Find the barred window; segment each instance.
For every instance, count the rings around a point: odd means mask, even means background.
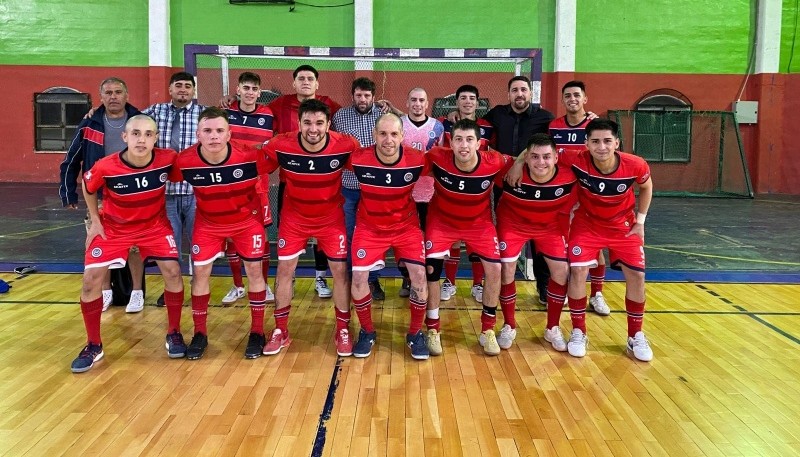
[[[90,95],[65,87],[54,87],[43,92],[34,94],[35,144],[36,151],[48,152],[53,151],[62,152],[67,150],[76,133],[78,125],[91,107],[91,100]]]
[[[642,98],[637,104],[634,119],[633,152],[650,162],[689,162],[691,158],[691,146],[692,106],[683,96],[661,93],[651,93]]]

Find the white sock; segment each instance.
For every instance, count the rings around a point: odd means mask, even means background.
[[[439,319],[439,308],[434,308],[436,309],[430,309],[426,310],[426,317],[430,319]]]
[[[321,277],[324,278],[326,274],[326,270],[316,270],[316,277],[319,278]]]

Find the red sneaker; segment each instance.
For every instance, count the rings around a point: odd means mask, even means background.
[[[270,338],[265,345],[262,353],[265,355],[273,355],[279,353],[283,348],[288,347],[291,343],[291,339],[288,334],[284,335],[281,330],[276,328],[271,333]]]
[[[345,328],[340,330],[336,332],[335,336],[335,340],[337,352],[338,356],[351,356],[353,351],[353,343],[351,338],[349,334],[349,330]]]

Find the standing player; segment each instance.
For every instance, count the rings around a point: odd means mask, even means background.
[[[248,279],[248,292],[251,314],[251,329],[245,352],[245,358],[256,358],[261,355],[265,341],[263,322],[266,298],[265,283],[260,269],[266,243],[263,226],[262,204],[256,188],[263,163],[257,150],[242,144],[230,142],[231,134],[226,111],[213,107],[205,110],[199,115],[197,136],[199,142],[179,154],[170,176],[173,181],[184,180],[193,186],[197,204],[197,216],[192,239],[192,257],[194,268],[192,287],[192,310],[195,332],[187,351],[189,360],[201,359],[208,345],[207,317],[210,293],[209,280],[214,260],[223,255],[222,249],[226,239],[230,238],[243,261]]]
[[[570,269],[568,300],[573,329],[568,345],[570,355],[582,358],[585,354],[588,340],[585,327],[586,297],[585,283],[589,267],[596,264],[599,250],[608,248],[612,268],[621,268],[626,282],[626,305],[628,328],[627,353],[640,361],[652,361],[653,353],[642,329],[645,300],[644,222],[652,199],[653,185],[649,168],[645,160],[635,155],[619,152],[618,124],[607,119],[595,119],[586,126],[586,145],[588,149],[573,156],[566,155],[580,183],[578,190],[578,206],[571,224],[568,244]],[[634,183],[639,187],[638,202],[634,192]]]
[[[516,336],[515,308],[516,302],[516,287],[515,283],[516,263],[524,245],[530,240],[534,240],[537,250],[544,256],[551,274],[547,287],[547,321],[544,337],[557,351],[565,351],[567,347],[559,326],[561,312],[566,297],[569,268],[567,261],[566,238],[568,231],[568,220],[561,215],[569,212],[575,203],[575,190],[577,179],[569,166],[559,166],[555,142],[548,134],[536,133],[529,140],[526,151],[520,156],[524,161],[517,160],[521,171],[521,181],[518,187],[504,183],[503,194],[497,207],[497,229],[502,265],[502,285],[500,291],[500,301],[505,323],[497,338],[499,346],[504,349],[510,348]]]
[[[454,242],[464,241],[468,251],[473,252],[482,260],[485,271],[485,292],[483,296],[482,331],[478,339],[486,355],[498,355],[500,350],[494,330],[500,285],[500,256],[495,228],[491,216],[491,195],[493,183],[505,174],[506,169],[511,166],[511,159],[494,151],[479,151],[480,128],[474,120],[462,119],[453,126],[451,143],[452,149],[437,147],[426,153],[426,170],[433,175],[435,182],[435,192],[431,201],[426,226],[426,261],[428,288],[427,325],[429,330],[427,341],[431,355],[441,354],[439,311],[439,283],[443,262]]]
[[[87,371],[104,356],[100,332],[101,313],[103,304],[101,292],[102,281],[109,268],[124,267],[131,246],[137,246],[143,258],[155,260],[163,276],[168,317],[167,351],[170,358],[184,357],[186,348],[180,329],[181,308],[184,295],[176,245],[165,207],[165,182],[175,159],[175,152],[165,149],[154,149],[158,133],[155,122],[146,115],[135,115],[128,120],[122,137],[128,147],[120,152],[101,159],[83,177],[84,196],[92,222],[86,238],[85,269],[80,302],[88,343],[71,365],[72,372],[78,373]],[[102,215],[98,209],[97,191],[104,190],[104,205]]]
[[[286,187],[279,228],[278,255],[279,262],[276,278],[276,305],[274,313],[276,326],[263,350],[266,355],[276,354],[291,343],[287,325],[292,295],[292,279],[300,256],[304,251],[310,237],[316,237],[320,250],[328,257],[334,282],[333,298],[336,316],[335,340],[338,355],[351,356],[353,344],[349,332],[350,308],[350,283],[346,269],[347,243],[341,188],[342,171],[349,161],[351,153],[359,147],[356,138],[330,131],[330,109],[319,100],[309,99],[301,103],[298,112],[301,131],[279,134],[263,149],[268,162],[268,173],[280,167],[285,179]]]
[[[429,353],[421,327],[425,316],[427,293],[425,278],[425,258],[424,239],[420,226],[417,211],[411,194],[415,183],[423,170],[425,160],[422,151],[402,146],[403,136],[402,121],[394,114],[384,114],[376,122],[374,135],[377,145],[358,149],[351,158],[353,171],[361,186],[361,196],[352,246],[352,294],[354,306],[361,326],[358,339],[352,353],[356,357],[369,357],[377,336],[371,317],[371,299],[368,277],[369,272],[384,267],[386,250],[393,248],[396,261],[403,261],[411,279],[409,303],[411,314],[411,321],[406,340],[414,359],[428,359]]]
[[[256,103],[261,93],[261,80],[259,75],[251,72],[244,72],[239,76],[237,90],[238,100],[232,102],[226,109],[231,132],[231,139],[259,149],[273,137],[273,117],[272,112],[267,106]],[[241,270],[242,265],[235,248],[232,243],[227,243],[225,253],[230,265],[234,284],[222,300],[223,305],[229,305],[244,297],[245,292]],[[272,220],[268,196],[268,185],[260,181],[258,191],[262,201],[264,216],[264,227],[272,225]],[[262,264],[262,271],[266,286],[266,302],[274,302],[274,295],[268,284],[269,260],[269,244],[267,241]]]
[[[562,102],[566,110],[566,115],[551,121],[549,128],[550,134],[556,143],[559,155],[566,152],[577,153],[585,150],[586,126],[595,116],[589,114],[585,109],[585,105],[588,101],[585,90],[585,84],[581,81],[569,81],[562,88]],[[610,314],[610,309],[602,293],[605,274],[605,258],[601,250],[597,259],[598,265],[589,269],[591,288],[589,303],[592,309],[599,315],[606,316]],[[561,217],[570,218],[570,210]]]

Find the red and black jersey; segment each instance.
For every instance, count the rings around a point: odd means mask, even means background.
[[[556,171],[553,177],[546,183],[537,183],[531,178],[528,166],[524,164],[521,184],[517,187],[511,186],[507,183],[503,182],[503,194],[497,207],[497,214],[498,220],[502,218],[529,225],[548,225],[558,221],[559,214],[569,213],[576,201],[577,193],[576,185],[577,179],[569,166],[563,166],[556,165]]]
[[[165,199],[165,185],[176,158],[176,153],[170,149],[154,148],[151,161],[145,167],[136,167],[124,160],[121,152],[103,158],[96,162],[92,168],[83,175],[84,183],[88,192],[93,194],[103,188],[103,207],[101,218],[106,233],[110,235],[137,233],[151,227],[155,221],[160,220],[168,222],[166,214]]]
[[[288,94],[279,97],[272,101],[268,106],[274,115],[273,130],[275,134],[284,133],[299,130],[299,124],[298,111],[301,102],[297,99],[297,94]],[[330,119],[341,107],[340,105],[328,97],[323,95],[318,95],[314,98],[322,102],[330,108]]]
[[[269,140],[273,137],[273,113],[266,105],[256,104],[255,110],[251,112],[245,112],[240,108],[239,101],[235,101],[225,110],[228,114],[228,121],[230,125],[231,135],[231,139],[250,145],[255,146],[260,145]]]
[[[481,118],[476,121],[480,127],[479,150],[485,151],[494,145],[494,128],[491,123]],[[442,140],[439,145],[444,147],[451,148],[450,144],[452,136],[452,130],[454,123],[450,121],[445,117],[438,118],[444,127],[444,133],[442,137]]]
[[[256,149],[238,142],[229,142],[227,155],[223,161],[217,164],[210,163],[201,154],[202,146],[198,143],[180,152],[170,175],[170,180],[177,182],[184,180],[192,185],[196,198],[197,216],[215,224],[234,224],[253,217],[263,222],[261,201],[255,189],[260,175],[264,175],[265,163]]]
[[[560,117],[550,122],[549,127],[549,134],[554,140],[557,146],[557,151],[560,155],[565,152],[579,152],[586,149],[585,143],[586,135],[585,128],[590,121],[587,114],[583,120],[576,125],[570,125],[567,120],[566,116]]]
[[[358,206],[357,225],[365,225],[382,230],[388,230],[409,225],[420,227],[415,203],[411,196],[414,185],[420,177],[425,164],[424,152],[408,147],[401,147],[399,157],[395,163],[386,165],[380,161],[375,146],[359,148],[351,157],[352,168],[361,188],[361,195]]]
[[[573,154],[564,154],[560,160],[564,160],[564,164],[570,164],[579,182],[578,199],[579,207],[575,213],[575,217],[583,217],[591,220],[593,224],[598,224],[615,226],[633,221],[636,201],[633,189],[633,183],[644,184],[650,177],[650,170],[646,161],[640,157],[622,152],[615,153],[618,159],[618,166],[614,171],[608,174],[601,173],[596,167],[588,150]]]
[[[342,212],[343,198],[341,194],[341,177],[343,169],[348,166],[351,154],[361,146],[354,137],[332,131],[328,132],[323,149],[317,152],[309,152],[302,146],[299,132],[295,131],[278,135],[262,150],[267,160],[267,171],[271,172],[280,167],[281,175],[286,183],[282,211],[289,211],[311,221],[322,222]]]
[[[456,167],[453,149],[436,147],[425,153],[426,165],[424,173],[430,173],[434,179],[434,194],[429,207],[429,214],[454,227],[463,228],[472,227],[477,219],[487,220],[491,222],[490,195],[494,182],[503,177],[513,163],[510,157],[493,150],[487,151],[478,151],[478,164],[474,170],[465,173]]]

